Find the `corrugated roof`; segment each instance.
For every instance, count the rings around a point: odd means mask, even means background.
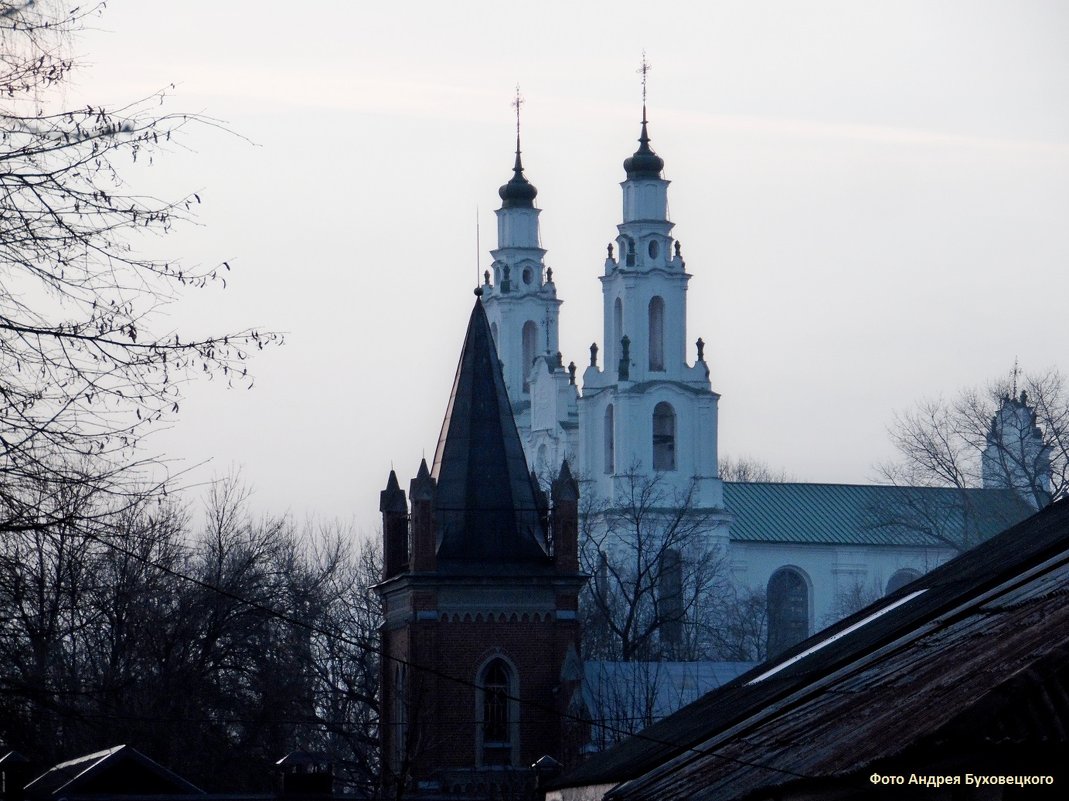
[[[971,547],[1029,516],[1033,511],[1012,490],[905,487],[886,485],[855,485],[798,483],[724,482],[724,504],[735,517],[730,533],[732,541],[762,543],[787,543],[880,546],[946,547]]]
[[[874,766],[892,770],[910,763],[916,771],[941,753],[975,753],[961,733],[979,731],[990,739],[1015,738],[1024,759],[1049,747],[1052,736],[1064,753],[1069,722],[1069,705],[1059,701],[1023,718],[1020,703],[1061,694],[1065,686],[1069,636],[1069,502],[1065,500],[934,570],[886,598],[822,632],[580,767],[560,782],[561,787],[601,786],[626,781],[607,795],[612,799],[737,799],[772,795],[791,785],[797,788],[832,781],[863,789]]]
[[[590,660],[583,663],[583,701],[592,724],[591,736],[596,748],[602,748],[621,739],[621,733],[634,732],[666,717],[710,691],[727,683],[753,667],[754,662],[723,662],[705,661],[683,662],[622,662]]]
[[[120,745],[57,764],[27,785],[25,789],[29,797],[53,796],[126,794],[131,795],[170,795],[203,794],[202,790],[128,745]]]

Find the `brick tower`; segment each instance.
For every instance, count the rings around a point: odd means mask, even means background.
[[[565,713],[571,708],[579,683],[577,595],[586,577],[579,572],[577,554],[577,486],[565,462],[551,488],[552,508],[527,467],[485,311],[480,300],[475,301],[431,471],[423,460],[406,498],[393,471],[381,496],[385,559],[383,581],[376,587],[384,606],[381,712],[384,780],[394,797],[442,796],[476,798],[526,797],[533,778],[530,766],[545,755],[566,764],[580,735]]]

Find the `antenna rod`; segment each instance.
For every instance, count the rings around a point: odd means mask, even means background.
[[[480,236],[479,211],[478,205],[476,205],[475,213],[476,231],[476,256],[475,260],[476,280],[476,287],[480,287],[479,264],[481,251]]]

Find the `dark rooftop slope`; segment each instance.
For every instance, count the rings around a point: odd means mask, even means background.
[[[55,765],[25,787],[26,796],[30,798],[122,795],[153,796],[203,795],[203,791],[147,757],[128,745],[121,745]]]
[[[481,300],[477,298],[469,323],[434,460],[433,475],[437,482],[434,504],[439,536],[437,559],[441,562],[547,562],[546,536],[536,502],[536,492],[525,459],[489,325]]]
[[[912,754],[914,770],[935,759],[952,759],[1010,742],[1035,758],[1069,745],[1069,685],[1066,667],[1069,632],[1069,499],[1059,502],[717,690],[584,765],[558,782],[558,788],[624,783],[609,794],[609,799],[761,798],[789,787],[819,788],[831,781],[864,787],[874,768],[891,769]],[[1037,700],[1031,708],[1021,698]]]

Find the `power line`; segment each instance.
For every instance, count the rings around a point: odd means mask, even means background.
[[[160,563],[91,532],[84,532],[86,538],[173,577],[224,597],[296,627],[330,638],[380,658],[477,691],[484,689],[475,682],[446,673],[436,668],[387,654],[382,648],[359,642],[338,631],[332,631],[233,592]],[[534,701],[505,693],[503,697],[532,709],[575,723],[596,726],[600,729],[656,745],[678,750],[678,755],[689,754],[719,758],[742,766],[762,769],[806,780],[809,776],[783,768],[730,756],[713,750],[682,746],[679,743],[650,736],[641,732],[636,733],[605,723],[597,723],[577,715],[557,710]]]

